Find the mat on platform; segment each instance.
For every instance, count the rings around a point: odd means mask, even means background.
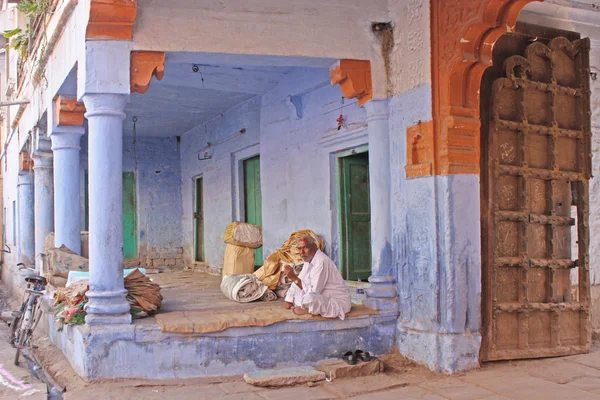
[[[297,316],[290,310],[284,309],[279,302],[276,306],[268,307],[249,308],[242,310],[220,310],[198,311],[176,311],[156,314],[155,317],[163,332],[186,333],[204,333],[219,332],[229,328],[236,327],[266,326],[289,320],[331,320],[331,319],[318,316],[308,315]],[[362,305],[353,305],[351,310],[345,317],[349,318],[379,314],[376,310],[370,309]]]

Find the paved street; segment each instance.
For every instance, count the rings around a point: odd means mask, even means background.
[[[321,382],[311,387],[306,385],[286,388],[272,389],[256,387],[246,384],[240,376],[224,378],[213,378],[161,381],[135,380],[88,383],[80,379],[74,372],[62,354],[44,337],[37,336],[36,343],[39,347],[36,354],[59,385],[68,388],[63,398],[72,400],[137,399],[144,400],[169,399],[287,400],[292,399],[313,400],[336,399],[385,400],[410,399],[435,400],[488,400],[571,399],[575,400],[600,399],[600,347],[594,347],[590,354],[550,359],[493,363],[485,365],[480,369],[449,377],[435,374],[397,355],[383,357],[386,367],[386,373],[367,377]],[[46,385],[31,375],[22,360],[20,368],[13,365],[14,350],[8,343],[8,329],[5,323],[0,323],[0,399],[47,399]],[[0,309],[5,308],[0,292]]]
[[[306,385],[288,388],[270,389],[256,387],[246,384],[239,376],[226,379],[197,379],[166,381],[135,380],[115,382],[85,383],[77,377],[56,349],[47,345],[47,341],[41,340],[40,356],[51,360],[48,367],[60,384],[68,387],[63,399],[81,400],[120,399],[141,399],[145,400],[166,399],[287,400],[295,399],[308,400],[339,399],[384,400],[412,399],[433,400],[489,400],[572,399],[577,400],[600,399],[600,348],[595,347],[590,354],[561,358],[485,364],[481,369],[450,377],[437,375],[398,356],[386,357],[386,373],[362,378],[341,379],[330,382],[322,382],[312,387]]]

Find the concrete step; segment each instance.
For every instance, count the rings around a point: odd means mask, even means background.
[[[263,370],[244,374],[244,380],[248,383],[256,386],[269,387],[277,387],[288,386],[312,382],[316,382],[325,380],[325,373],[309,366],[299,367]]]
[[[359,361],[356,365],[350,365],[342,360],[326,361],[321,363],[315,367],[318,370],[324,372],[328,381],[340,378],[352,378],[373,375],[384,371],[384,363],[377,359],[366,362]]]

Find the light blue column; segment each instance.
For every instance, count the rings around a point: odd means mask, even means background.
[[[53,126],[50,137],[52,141],[52,149],[54,156],[54,167],[53,171],[54,187],[54,212],[55,246],[59,247],[64,245],[77,254],[81,254],[80,219],[80,139],[84,132],[84,127],[66,126]]]
[[[37,270],[40,271],[40,259],[39,255],[44,251],[45,240],[46,236],[54,230],[54,195],[53,172],[53,162],[52,153],[50,149],[51,144],[49,139],[39,139],[38,149],[33,153],[34,167],[34,187],[35,193],[34,200],[35,208],[34,212],[35,226],[35,261]]]
[[[130,95],[130,72],[131,42],[121,41],[99,41],[87,40],[85,47],[85,54],[78,62],[78,96],[85,104],[88,123],[88,174],[89,206],[89,249],[90,289],[87,293],[89,301],[86,307],[86,321],[87,325],[126,324],[131,323],[130,307],[126,297],[127,292],[124,287],[123,268],[122,194],[123,140],[123,120],[125,116],[124,110]]]
[[[371,216],[371,233],[372,271],[369,281],[372,287],[366,290],[367,298],[364,303],[369,307],[377,309],[394,311],[398,310],[397,292],[394,284],[396,280],[393,274],[393,261],[391,243],[391,213],[390,200],[391,180],[390,176],[389,123],[388,100],[371,100],[364,105],[367,115],[366,119],[368,126],[369,150],[369,169]]]
[[[92,94],[83,96],[87,111],[85,115],[88,120],[88,133],[89,229],[90,289],[87,293],[88,298],[86,322],[90,325],[125,323],[131,323],[130,306],[126,298],[127,292],[124,288],[123,267],[123,246],[122,213],[123,120],[125,116],[124,109],[128,99],[125,95],[111,94]]]
[[[26,170],[19,173],[17,186],[18,190],[19,234],[19,261],[27,266],[34,266],[34,192],[32,178],[32,174]]]

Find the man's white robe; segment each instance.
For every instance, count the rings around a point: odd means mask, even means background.
[[[350,312],[351,304],[350,293],[345,282],[333,261],[325,254],[321,250],[317,250],[311,262],[305,262],[303,268],[298,277],[301,280],[302,290],[294,282],[290,287],[285,297],[285,301],[292,303],[296,306],[307,308],[310,314],[323,316],[323,317],[344,319],[346,313]]]

